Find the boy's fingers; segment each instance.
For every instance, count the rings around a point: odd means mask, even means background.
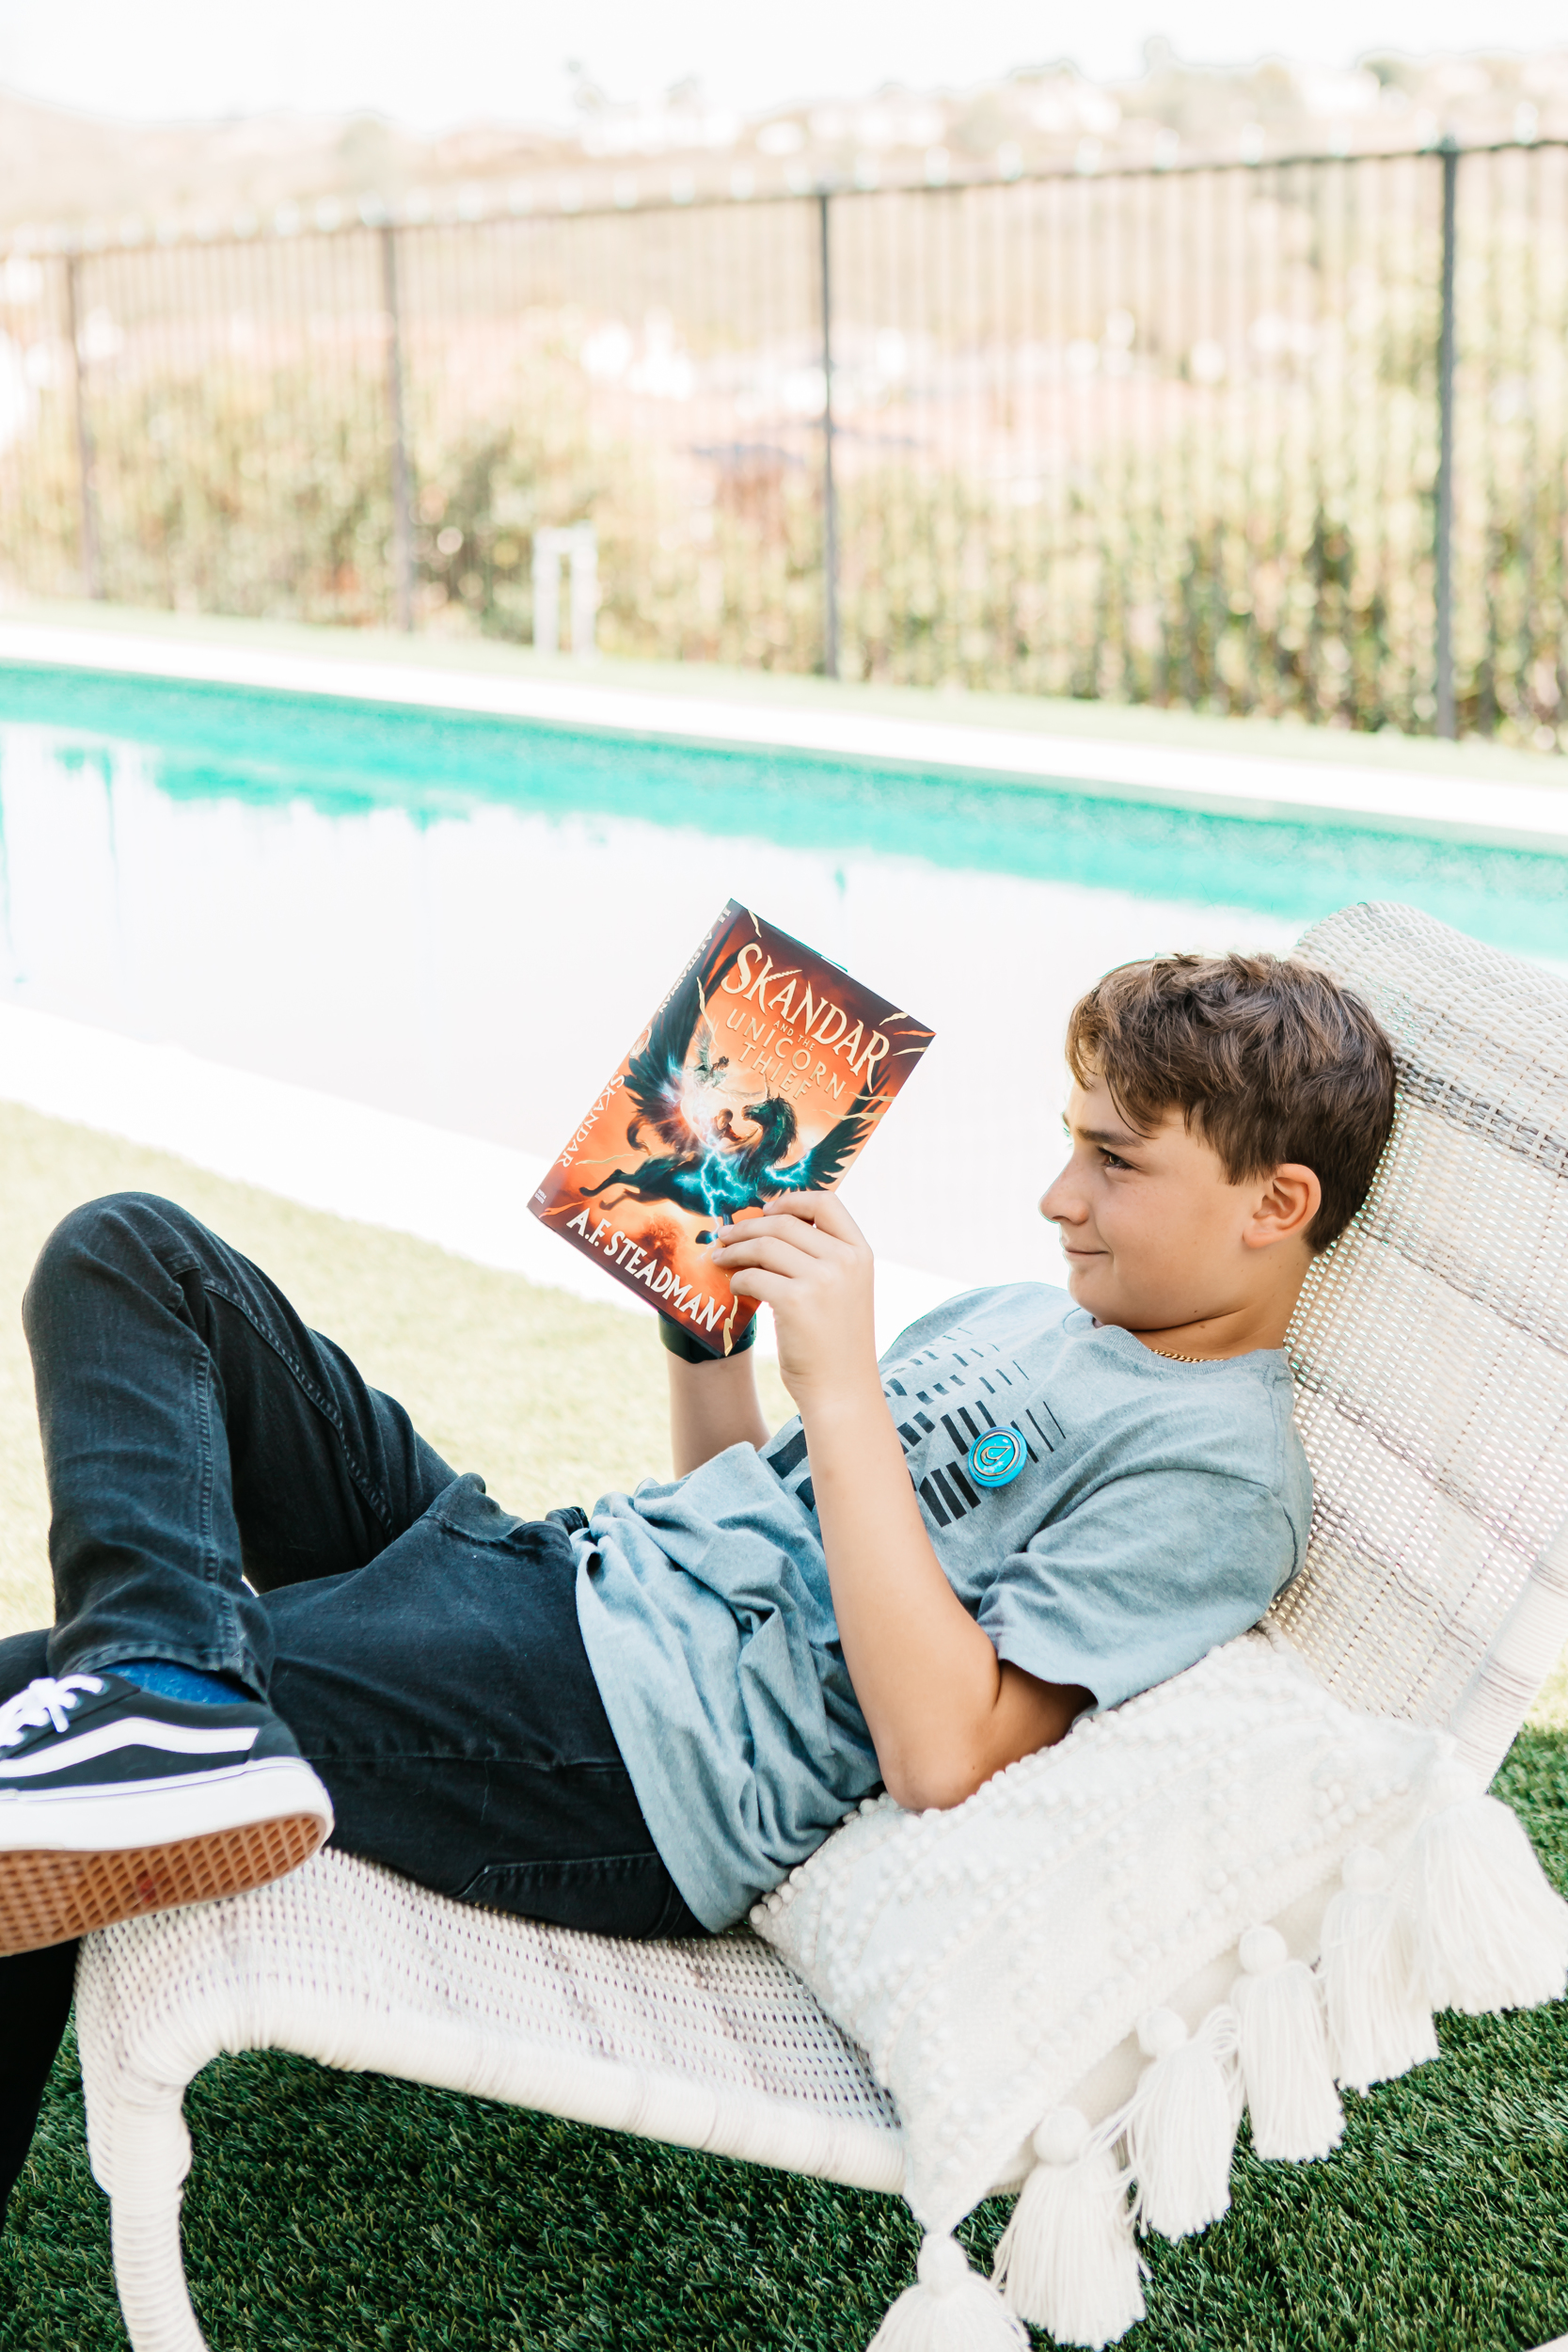
[[[836,1238],[852,1246],[863,1246],[864,1238],[855,1221],[837,1196],[832,1192],[802,1196],[813,1203],[812,1217],[815,1224]]]
[[[789,1297],[791,1286],[786,1279],[759,1268],[739,1268],[731,1280],[731,1290],[738,1295],[775,1306]]]
[[[766,1215],[784,1215],[823,1224],[827,1230],[834,1230],[831,1211],[838,1205],[832,1194],[821,1191],[787,1190],[768,1197],[765,1205]]]
[[[844,1245],[815,1225],[798,1219],[750,1218],[728,1230],[727,1237],[715,1243],[711,1254],[720,1263],[744,1263],[743,1258],[736,1258],[733,1253],[744,1251],[754,1240],[772,1239],[811,1257],[825,1258],[841,1254]]]
[[[863,1244],[863,1235],[836,1195],[823,1192],[794,1192],[769,1198],[764,1217],[745,1216],[735,1230],[741,1232],[767,1225],[771,1218],[787,1217],[793,1226],[815,1230],[851,1246]]]
[[[748,1235],[745,1242],[719,1253],[726,1267],[768,1269],[780,1276],[799,1279],[811,1263],[820,1263],[820,1253],[803,1248],[794,1235]]]

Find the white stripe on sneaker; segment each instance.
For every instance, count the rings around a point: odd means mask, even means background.
[[[297,1815],[313,1817],[321,1822],[323,1838],[331,1834],[334,1813],[326,1788],[302,1757],[280,1756],[217,1767],[199,1775],[148,1785],[124,1784],[105,1789],[0,1790],[0,1856],[25,1851],[114,1851],[162,1844]]]
[[[175,1755],[203,1756],[245,1753],[253,1747],[260,1728],[259,1724],[210,1726],[182,1725],[132,1716],[88,1729],[71,1738],[60,1740],[22,1758],[0,1757],[0,1783],[64,1772],[120,1749],[139,1748]]]

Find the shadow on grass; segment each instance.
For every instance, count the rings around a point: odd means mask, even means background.
[[[216,2352],[857,2352],[911,2274],[918,2233],[901,2203],[371,2076],[334,2074],[290,2057],[254,2053],[208,2067],[186,2102],[197,2154],[185,2209],[186,2263],[198,2312]],[[1198,2239],[1149,2246],[1148,2320],[1124,2341],[1137,2352],[1517,2352],[1568,2330],[1568,2011],[1560,2007],[1498,2018],[1441,2020],[1442,2061],[1363,2098],[1348,2094],[1346,2142],[1326,2164],[1259,2165],[1242,2139],[1231,2216]],[[37,2143],[0,2249],[0,2346],[7,2352],[107,2352],[127,2343],[113,2293],[105,2203],[89,2180],[74,2042],[61,2053]],[[1568,1890],[1568,1736],[1524,1733],[1499,1778],[1558,1884]],[[986,2260],[1007,2212],[1000,2200],[981,2209],[962,2234]]]

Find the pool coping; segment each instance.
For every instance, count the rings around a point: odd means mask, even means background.
[[[1431,769],[1408,765],[1418,745],[1402,740],[1398,767],[1347,756],[1339,736],[1332,757],[1318,760],[1297,740],[1286,754],[1216,741],[1158,741],[1147,726],[1113,733],[1119,714],[1098,706],[1093,734],[1045,723],[1006,724],[1000,707],[948,716],[939,695],[832,687],[811,697],[784,696],[734,672],[680,681],[613,664],[455,664],[397,643],[347,649],[348,631],[322,631],[323,644],[278,643],[264,625],[228,625],[221,635],[160,615],[161,628],[134,617],[42,617],[0,613],[0,665],[52,667],[435,710],[724,748],[780,751],[875,762],[929,775],[933,769],[1036,791],[1064,790],[1213,814],[1399,832],[1568,856],[1568,788],[1442,768],[1435,746]],[[1254,722],[1207,722],[1211,735]]]

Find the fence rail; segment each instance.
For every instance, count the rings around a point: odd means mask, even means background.
[[[535,531],[593,521],[599,540],[602,644],[627,654],[1302,717],[1341,726],[1496,735],[1548,750],[1568,741],[1568,148],[1547,143],[729,201],[407,224],[375,217],[332,230],[0,258],[0,590],[530,639]]]

